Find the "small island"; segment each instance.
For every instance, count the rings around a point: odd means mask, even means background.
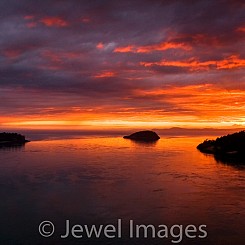
[[[144,131],[142,131],[136,132],[128,136],[125,136],[122,138],[129,139],[136,141],[149,142],[153,142],[159,140],[160,138],[155,132],[148,130]]]
[[[225,136],[219,137],[215,140],[206,140],[202,143],[197,146],[197,149],[201,151],[203,153],[209,154],[213,154],[214,155],[216,160],[218,160],[230,163],[238,163],[244,165],[245,165],[245,131],[241,131],[233,134],[229,134]]]
[[[30,142],[24,138],[26,137],[20,134],[14,133],[9,133],[3,132],[5,133],[0,133],[0,147],[4,147],[19,146],[23,145],[28,142]]]

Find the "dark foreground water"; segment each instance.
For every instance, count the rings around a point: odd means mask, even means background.
[[[95,138],[87,136],[81,139],[69,139],[33,141],[20,148],[10,148],[0,149],[0,244],[113,244],[187,244],[228,245],[245,245],[245,169],[216,162],[213,157],[202,154],[196,150],[196,145],[203,141],[205,137],[163,138],[155,144],[139,144],[117,137],[104,138],[100,137]],[[39,235],[39,224],[45,220],[52,221],[55,227],[55,233],[50,237],[46,238]],[[90,239],[87,234],[85,224],[89,230],[94,225],[103,227],[98,239],[93,233]],[[74,227],[73,234],[83,236],[75,239],[71,231],[67,238],[61,238],[66,232],[66,220],[70,221],[70,231],[77,223],[82,227]],[[144,229],[140,230],[137,239],[136,226],[141,224],[150,225],[144,235]],[[115,225],[115,229],[111,226],[106,228],[111,231],[106,234],[112,238],[107,238],[103,232],[104,227],[109,224]],[[130,219],[134,222],[134,230],[130,238],[129,227]],[[192,226],[188,228],[193,231],[188,233],[192,238],[187,238],[185,229],[190,224],[195,225],[196,229]],[[51,231],[52,226],[44,226],[43,230],[47,236]],[[121,218],[121,230],[117,224]]]

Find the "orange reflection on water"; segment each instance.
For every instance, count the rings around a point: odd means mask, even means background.
[[[21,213],[31,203],[32,207],[36,207],[39,216],[64,218],[68,217],[72,220],[81,220],[89,223],[98,222],[107,223],[112,222],[120,218],[124,220],[134,219],[137,223],[154,224],[206,224],[211,230],[216,231],[213,227],[220,227],[227,232],[236,232],[237,236],[230,238],[238,244],[241,237],[244,220],[242,215],[245,203],[243,196],[245,179],[245,172],[239,169],[216,162],[212,156],[207,156],[196,150],[196,145],[204,140],[203,137],[163,137],[154,144],[146,144],[138,143],[119,137],[100,137],[91,136],[78,139],[58,139],[29,142],[17,152],[7,151],[1,151],[2,162],[0,177],[6,180],[5,188],[10,188],[14,187],[21,190],[21,196],[30,203],[19,203],[15,209]],[[211,234],[218,241],[223,238],[223,234]],[[33,190],[30,195],[30,188]]]

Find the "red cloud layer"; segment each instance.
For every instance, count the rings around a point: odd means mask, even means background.
[[[114,52],[123,53],[131,52],[136,53],[148,53],[156,51],[163,51],[169,49],[177,49],[190,50],[193,48],[189,45],[184,43],[164,42],[162,42],[162,43],[151,45],[140,46],[130,45],[121,47],[117,47],[114,51]]]
[[[55,26],[58,27],[65,27],[69,25],[67,21],[66,21],[60,17],[44,17],[46,18],[42,18],[40,21],[40,22],[49,27]]]
[[[147,67],[158,66],[172,66],[176,67],[187,68],[191,71],[206,70],[215,69],[219,70],[224,69],[229,69],[240,68],[245,67],[245,61],[244,59],[240,59],[238,55],[233,55],[226,58],[226,59],[215,61],[216,60],[211,60],[202,62],[195,58],[190,58],[189,60],[179,61],[173,61],[163,60],[159,62],[140,62],[140,65]]]

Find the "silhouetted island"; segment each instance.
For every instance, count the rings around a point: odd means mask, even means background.
[[[142,131],[136,132],[128,136],[125,136],[122,138],[134,140],[136,141],[151,142],[159,140],[160,138],[156,133],[152,131],[146,130],[147,131]]]
[[[3,146],[16,146],[23,145],[28,142],[30,142],[24,138],[26,137],[20,134],[14,133],[7,133],[3,132],[5,133],[0,133],[0,147]]]
[[[222,161],[230,163],[237,163],[245,165],[245,131],[241,131],[233,134],[229,134],[225,136],[219,137],[215,140],[206,140],[202,143],[197,146],[197,149],[204,153],[210,154],[214,155],[216,160]]]

